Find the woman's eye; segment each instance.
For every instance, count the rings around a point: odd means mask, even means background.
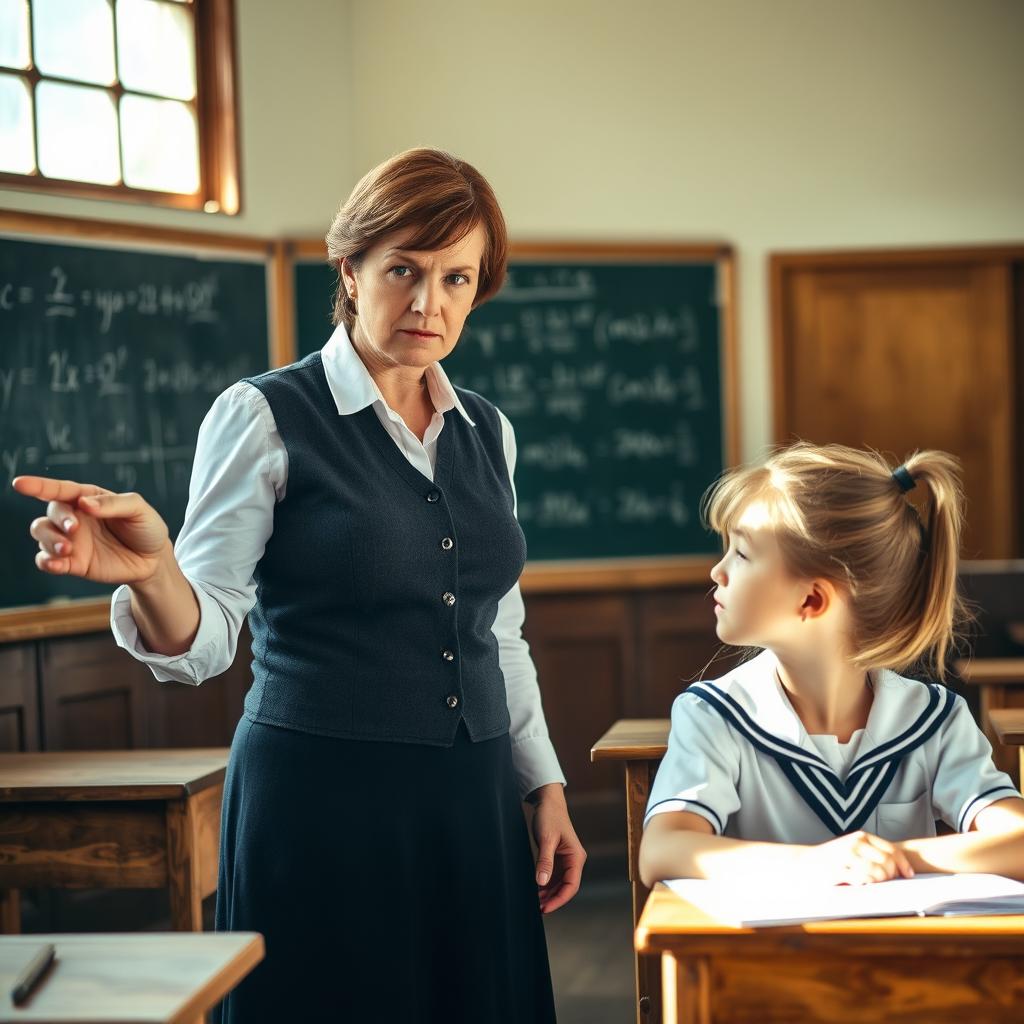
[[[390,273],[397,277],[404,277],[411,273],[411,269],[409,267],[400,265],[391,268],[389,272]]]
[[[737,549],[736,553],[740,558],[744,560],[748,560],[746,555],[745,555]]]
[[[467,276],[463,274],[453,274],[448,276],[451,281],[452,279],[452,283],[459,284],[468,284],[469,280]],[[459,279],[461,280],[454,280]]]

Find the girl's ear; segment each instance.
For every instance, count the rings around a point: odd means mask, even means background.
[[[813,619],[819,617],[827,611],[836,597],[836,593],[833,584],[826,580],[813,580],[805,597],[801,610],[801,618],[805,621],[809,618]]]

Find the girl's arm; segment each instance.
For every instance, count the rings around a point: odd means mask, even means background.
[[[991,803],[976,815],[968,833],[910,840],[896,844],[906,855],[916,871],[951,873],[960,872],[983,872],[1003,875],[1024,881],[1024,799],[1009,797]]]
[[[761,878],[767,881],[802,880],[825,884],[862,884],[900,876],[911,877],[913,870],[907,856],[888,840],[863,832],[855,832],[821,844],[807,845],[739,840],[715,834],[711,824],[699,815],[684,811],[670,811],[654,815],[644,830],[639,851],[639,874],[644,886],[651,887],[658,880],[683,877],[729,880]]]

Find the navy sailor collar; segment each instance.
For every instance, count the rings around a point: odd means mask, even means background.
[[[800,796],[835,836],[861,829],[884,795],[904,758],[931,738],[953,710],[956,694],[936,684],[917,682],[885,669],[868,672],[875,695],[856,758],[842,780],[815,748],[776,676],[777,658],[767,649],[720,680],[695,682],[687,690],[711,706],[735,731],[760,752],[774,759]]]

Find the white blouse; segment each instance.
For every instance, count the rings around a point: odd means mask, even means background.
[[[177,681],[195,685],[226,670],[234,660],[241,625],[255,601],[254,572],[273,528],[274,504],[285,497],[289,459],[268,403],[259,389],[240,381],[216,397],[199,430],[185,518],[174,547],[179,566],[193,588],[200,608],[200,627],[188,652],[170,656],[152,653],[143,646],[131,611],[129,587],[118,587],[112,598],[111,626],[116,642],[150,669],[159,681]],[[548,733],[534,664],[522,632],[525,610],[518,582],[499,602],[493,632],[498,642],[500,666],[506,685],[513,759],[521,797],[547,783],[566,783]],[[354,349],[344,326],[340,324],[322,349],[323,367],[339,415],[352,415],[370,405],[407,460],[426,477],[433,480],[438,438],[444,426],[444,412],[455,409],[475,427],[439,362],[429,365],[425,376],[435,411],[422,442],[390,407]],[[516,458],[515,431],[499,409],[504,455],[512,482]]]
[[[937,817],[962,833],[969,830],[977,813],[996,800],[1020,796],[1009,777],[993,764],[990,744],[976,724],[964,699],[940,685],[916,681],[884,668],[868,672],[874,694],[867,724],[844,745],[835,738],[808,734],[777,678],[778,658],[767,649],[719,679],[695,683],[673,700],[668,750],[656,773],[645,812],[644,828],[656,814],[684,810],[705,817],[716,832],[736,838],[789,843],[818,843],[859,827],[892,841],[934,835]]]

